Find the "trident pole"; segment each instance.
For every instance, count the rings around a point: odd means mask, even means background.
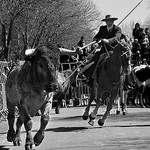
[[[143,0],[141,0],[129,13],[125,16],[117,26],[119,26],[131,13],[141,4]]]

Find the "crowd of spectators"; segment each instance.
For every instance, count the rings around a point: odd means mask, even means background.
[[[143,61],[143,60],[147,60],[148,64],[150,63],[150,33],[149,28],[145,27],[147,28],[142,28],[139,23],[136,23],[132,33],[133,37],[132,50],[132,58],[134,65],[136,65],[144,62]]]

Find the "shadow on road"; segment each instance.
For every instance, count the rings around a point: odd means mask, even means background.
[[[138,125],[134,124],[136,125],[120,125],[108,126],[104,126],[107,127],[112,127],[110,128],[115,127],[122,127],[120,128],[124,127],[128,128],[137,127],[143,127],[141,128],[146,127],[150,127],[150,125],[146,124],[147,125],[142,125],[136,124]]]
[[[59,132],[69,132],[80,131],[90,129],[86,127],[57,127],[59,128],[54,128],[46,129],[46,131]]]
[[[9,148],[4,148],[7,146],[2,145],[1,147],[0,145],[0,150],[9,150]]]

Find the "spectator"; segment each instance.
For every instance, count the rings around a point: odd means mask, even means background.
[[[140,52],[141,47],[138,41],[138,39],[134,39],[134,42],[132,44],[132,52],[134,55],[139,51]]]
[[[78,41],[78,46],[81,47],[85,46],[85,40],[83,36],[81,36],[81,38],[79,42]]]
[[[85,48],[84,47],[83,52],[82,54],[79,54],[79,61],[84,61],[87,55],[87,48]],[[82,35],[81,38],[79,42],[78,41],[78,46],[81,47],[85,46],[86,45],[85,42],[84,37]]]
[[[149,40],[146,34],[145,33],[144,31],[142,34],[142,36],[140,42],[141,48],[140,55],[141,53],[141,58],[143,61],[143,58],[146,58],[145,53],[146,55],[149,45]]]
[[[136,23],[134,28],[132,34],[134,38],[134,39],[138,39],[138,42],[140,42],[143,30],[142,28],[141,28],[139,23]]]
[[[147,37],[149,40],[150,42],[150,33],[149,28],[145,28],[145,33],[147,36]]]
[[[144,57],[143,62],[142,64],[148,66],[148,63],[146,59]]]

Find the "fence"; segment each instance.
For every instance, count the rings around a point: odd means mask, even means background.
[[[6,100],[5,85],[7,77],[6,72],[6,71],[8,67],[8,62],[2,61],[0,61],[0,121],[5,120],[6,120],[7,113]]]

